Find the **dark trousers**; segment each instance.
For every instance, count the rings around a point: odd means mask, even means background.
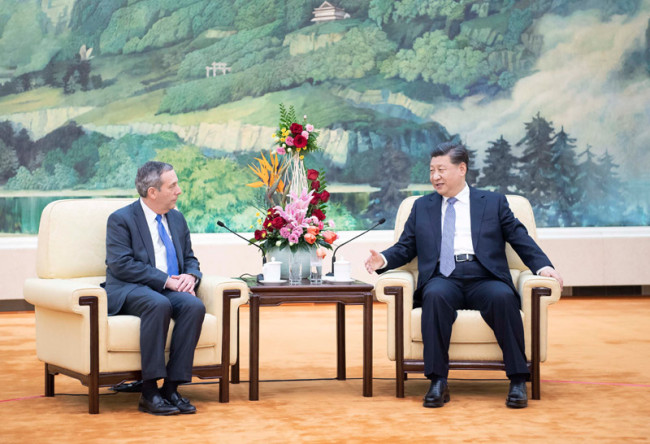
[[[482,317],[494,332],[498,343],[502,350],[507,375],[529,375],[526,363],[523,324],[521,319],[519,299],[511,287],[502,281],[497,279],[477,261],[456,263],[456,267],[449,277],[442,276],[437,269],[434,277],[425,284],[422,291],[422,321],[421,325],[424,349],[425,375],[430,378],[435,376],[447,377],[449,369],[449,349],[452,327],[459,309],[470,309],[480,311]]]
[[[142,286],[128,294],[119,314],[128,314],[140,317],[140,341],[142,376],[144,380],[165,378],[171,381],[182,383],[191,381],[194,352],[199,339],[205,314],[205,307],[200,299],[188,293],[165,290],[158,292],[146,286]],[[175,324],[172,334],[168,364],[165,366],[165,345],[170,323],[170,319],[174,319]]]

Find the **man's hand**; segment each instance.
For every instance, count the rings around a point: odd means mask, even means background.
[[[176,275],[169,277],[164,287],[173,291],[184,292],[190,293],[195,296],[194,288],[196,283],[196,279],[194,276],[187,274],[183,274],[179,275]]]
[[[559,283],[562,291],[563,287],[563,281],[561,275],[553,268],[549,266],[546,266],[539,270],[538,274],[541,276],[550,277],[556,279]]]
[[[376,270],[382,268],[384,264],[384,260],[380,253],[376,251],[371,249],[370,252],[370,256],[365,260],[364,264],[367,271],[371,274]]]

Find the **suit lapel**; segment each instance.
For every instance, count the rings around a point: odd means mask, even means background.
[[[152,236],[150,232],[149,226],[146,220],[140,201],[139,200],[132,204],[132,209],[134,214],[134,218],[140,235],[143,243],[145,246],[150,263],[154,266],[156,266],[155,256],[154,249],[152,241]]]
[[[471,229],[473,248],[476,253],[481,226],[481,224],[486,204],[485,195],[472,187],[470,187],[470,207]]]
[[[432,239],[434,243],[434,246],[438,252],[439,251],[441,242],[441,214],[442,196],[436,193],[432,193],[429,197],[429,205],[428,207],[429,219],[431,226]]]

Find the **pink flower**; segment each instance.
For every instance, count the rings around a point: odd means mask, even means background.
[[[281,155],[285,155],[286,153],[286,151],[284,147],[278,147],[276,150],[277,154]]]
[[[285,226],[286,227],[281,228],[280,230],[280,234],[283,238],[287,239],[290,237],[291,233],[291,229]]]
[[[323,230],[324,226],[323,222],[321,220],[320,222],[319,220],[318,225],[319,230]]]
[[[287,136],[285,140],[286,145],[289,146],[294,146],[294,138],[290,136]]]
[[[312,132],[314,129],[313,125],[309,124],[308,123],[305,127],[308,132]]]
[[[329,227],[331,228],[335,228],[335,222],[333,220],[329,220],[328,223]]]
[[[299,241],[299,236],[296,235],[292,233],[289,237],[288,240],[289,242],[293,244],[297,244]]]
[[[303,131],[301,134],[303,137],[308,138],[309,138],[309,132],[307,131]]]

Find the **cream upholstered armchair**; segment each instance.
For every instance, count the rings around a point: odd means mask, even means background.
[[[389,271],[381,275],[375,286],[376,298],[388,305],[388,358],[396,362],[396,397],[404,397],[404,381],[408,372],[420,372],[424,371],[421,325],[422,308],[413,308],[413,295],[417,281],[417,258],[399,269]],[[533,399],[540,399],[540,362],[546,361],[547,337],[547,307],[559,300],[561,291],[557,280],[532,274],[508,244],[506,252],[512,278],[521,298],[521,314],[524,326],[526,355],[531,375]],[[459,310],[457,318],[453,325],[449,351],[450,369],[481,369],[492,370],[505,369],[502,359],[502,352],[491,329],[476,310]],[[522,196],[508,195],[507,199],[514,214],[526,227],[530,235],[536,240],[536,227],[532,210],[529,201]],[[404,200],[398,209],[393,240],[398,241],[417,195]]]
[[[105,281],[106,227],[108,216],[114,211],[130,203],[134,199],[71,199],[52,202],[43,211],[39,228],[37,258],[37,278],[25,280],[24,298],[35,306],[36,346],[38,358],[45,363],[45,396],[54,396],[54,376],[60,373],[75,378],[89,388],[89,413],[99,413],[99,387],[141,378],[139,335],[140,320],[137,316],[124,315],[108,316],[106,294],[100,283]],[[201,378],[220,378],[219,402],[229,402],[229,372],[237,357],[237,313],[239,306],[248,301],[248,290],[244,281],[204,275],[197,292],[206,309],[201,335],[195,352],[193,374]],[[166,341],[168,353],[173,324]]]

